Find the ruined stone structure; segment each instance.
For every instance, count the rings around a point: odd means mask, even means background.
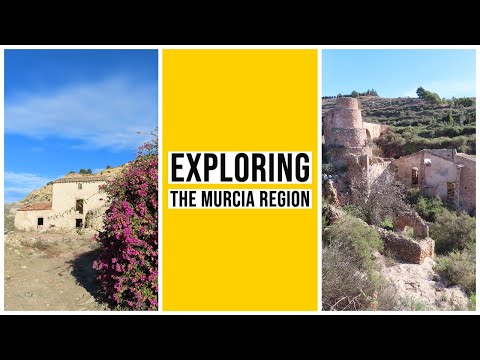
[[[342,204],[350,201],[348,184],[355,179],[379,179],[387,168],[394,168],[397,179],[409,187],[418,187],[424,195],[431,197],[438,195],[444,201],[449,202],[458,208],[474,214],[476,206],[475,199],[476,192],[475,188],[476,166],[475,156],[459,153],[454,149],[426,150],[398,159],[383,159],[372,154],[372,142],[388,130],[386,125],[363,123],[357,100],[352,98],[338,98],[336,108],[328,112],[324,118],[324,142],[326,154],[330,164],[346,167],[346,174],[324,184],[323,191],[331,195],[337,192],[337,199]],[[389,231],[376,227],[384,242],[386,251],[408,262],[421,264],[426,257],[434,257],[434,240],[430,238],[428,224],[415,212],[407,211],[396,216],[393,220],[395,231]],[[406,231],[407,227],[413,228],[413,237],[409,236]]]
[[[407,226],[413,228],[413,237],[423,239],[429,237],[429,228],[425,221],[415,212],[411,211],[405,211],[404,213],[398,214],[394,217],[393,222],[395,230],[399,232],[403,232]]]
[[[384,242],[384,251],[388,252],[392,255],[400,259],[411,263],[422,264],[425,258],[427,257],[434,258],[434,248],[435,244],[434,240],[428,237],[424,239],[413,239],[402,233],[388,231],[377,226],[376,229]]]
[[[476,161],[474,156],[461,153],[457,153],[456,149],[440,149],[436,150],[422,150],[414,154],[397,159],[392,162],[396,169],[398,179],[409,187],[418,187],[423,194],[430,197],[438,195],[444,201],[450,203],[459,209],[464,210],[470,213],[474,212],[476,208],[475,172],[476,168]]]
[[[108,207],[106,200],[106,194],[99,190],[99,186],[106,183],[107,178],[103,176],[91,175],[84,175],[80,176],[69,176],[56,180],[53,184],[52,203],[40,203],[30,204],[18,209],[15,218],[15,228],[22,230],[37,230],[41,231],[53,228],[58,229],[71,229],[98,226],[98,220],[93,219],[94,216],[98,217],[105,212]]]
[[[360,178],[366,174],[369,178],[378,178],[390,165],[394,165],[399,180],[409,187],[418,187],[423,194],[430,197],[438,195],[444,201],[450,203],[460,210],[464,210],[472,214],[476,211],[476,204],[475,195],[476,161],[475,156],[459,153],[454,149],[423,150],[417,153],[397,159],[384,159],[372,155],[372,142],[388,130],[388,126],[363,122],[357,99],[342,97],[337,99],[336,108],[328,112],[324,118],[324,137],[326,154],[329,162],[337,166],[345,166],[347,171],[345,180],[350,181],[355,178]],[[342,198],[342,184],[338,184],[340,192],[337,197]]]
[[[345,166],[349,162],[369,164],[369,159],[372,155],[372,146],[374,140],[389,129],[386,125],[374,124],[363,122],[357,98],[342,97],[337,99],[337,107],[333,110],[327,113],[324,120],[324,128],[325,144],[327,151],[327,156],[330,162],[336,165]],[[358,160],[363,156],[364,160]]]

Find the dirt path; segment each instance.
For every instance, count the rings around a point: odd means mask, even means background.
[[[107,306],[99,300],[101,296],[99,285],[95,278],[95,272],[92,268],[93,261],[98,255],[98,246],[89,236],[82,236],[75,234],[42,234],[23,232],[11,232],[5,236],[5,310],[108,310]]]

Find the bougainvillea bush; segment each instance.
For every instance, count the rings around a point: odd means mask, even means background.
[[[158,141],[147,143],[139,148],[137,159],[127,165],[126,169],[116,178],[103,186],[112,204],[104,215],[104,230],[94,237],[101,245],[101,254],[93,266],[99,273],[98,277],[109,300],[116,309],[123,310],[156,310],[158,306]]]

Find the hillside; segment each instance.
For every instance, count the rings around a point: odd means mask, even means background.
[[[476,109],[475,104],[465,107],[461,105],[447,104],[436,105],[417,98],[387,98],[369,97],[359,97],[363,120],[367,122],[388,124],[393,132],[379,139],[377,143],[383,150],[386,157],[398,157],[408,155],[423,149],[446,148],[455,148],[460,152],[475,155]],[[327,112],[335,107],[336,99],[323,99],[322,104],[322,117]]]

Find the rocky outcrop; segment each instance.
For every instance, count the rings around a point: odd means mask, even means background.
[[[415,264],[396,262],[392,264],[384,258],[385,263],[381,273],[394,288],[399,300],[399,310],[406,310],[414,311],[425,310],[468,310],[468,297],[464,290],[458,285],[450,286],[434,271],[435,261],[430,258],[426,258],[422,264]]]
[[[332,180],[327,180],[324,185],[324,188],[323,197],[330,200],[331,204],[335,206],[339,206],[339,201],[337,193],[337,191],[334,186]]]
[[[327,204],[322,206],[322,214],[324,214],[326,218],[328,224],[332,224],[344,216],[344,212],[339,209],[329,204]]]

